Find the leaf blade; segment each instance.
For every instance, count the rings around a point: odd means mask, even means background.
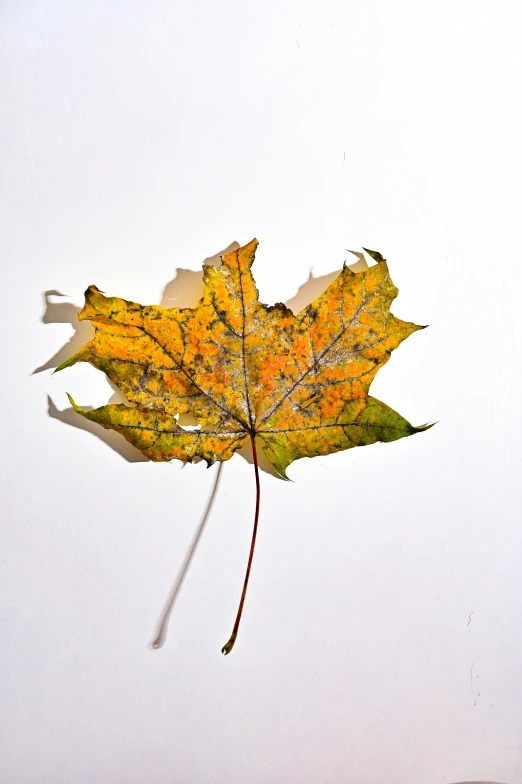
[[[377,251],[368,251],[378,264],[356,273],[346,266],[317,299],[297,315],[280,303],[270,307],[261,304],[251,270],[258,243],[256,239],[222,258],[221,268],[204,267],[204,294],[196,308],[167,309],[105,296],[95,285],[88,288],[80,319],[89,319],[95,327],[95,337],[56,371],[85,360],[102,370],[136,408],[108,406],[81,414],[121,432],[151,459],[169,459],[166,455],[228,459],[246,436],[264,435],[265,454],[282,477],[293,459],[365,445],[360,416],[369,416],[374,406],[368,392],[374,376],[404,339],[423,327],[396,318],[389,309],[398,292],[390,277],[386,261]],[[132,436],[130,423],[138,410],[141,418],[157,420],[170,435],[153,431],[158,446],[154,452],[144,425]],[[187,435],[177,424],[179,414],[191,414],[201,427],[202,436]],[[355,439],[341,424],[359,422]],[[380,423],[372,422],[373,431],[385,433]],[[399,437],[421,431],[415,428]],[[220,433],[222,438],[210,443]]]

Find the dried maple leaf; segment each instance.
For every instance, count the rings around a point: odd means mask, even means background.
[[[236,638],[250,571],[259,514],[259,477],[256,444],[257,437],[268,460],[283,479],[292,461],[382,441],[392,441],[425,430],[429,425],[415,427],[389,407],[367,394],[376,373],[405,338],[423,327],[399,320],[388,311],[398,291],[390,279],[386,262],[378,252],[367,251],[378,263],[364,272],[354,273],[346,266],[323,294],[297,315],[280,303],[270,307],[260,304],[251,270],[258,240],[223,257],[221,268],[204,267],[204,295],[195,309],[144,306],[115,297],[107,297],[93,285],[87,288],[85,305],[78,318],[90,320],[96,329],[94,338],[56,370],[86,361],[101,369],[135,407],[114,404],[83,412],[69,396],[74,409],[82,416],[117,431],[153,461],[205,459],[207,464],[227,460],[248,440],[252,442],[257,492],[254,531],[243,591],[234,630],[222,652],[229,653]],[[179,414],[192,414],[200,429],[186,430],[178,424]]]

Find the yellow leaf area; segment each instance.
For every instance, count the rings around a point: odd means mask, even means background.
[[[251,270],[257,245],[257,240],[223,257],[220,269],[204,267],[204,295],[196,307],[183,309],[141,305],[115,297],[107,297],[94,286],[87,288],[85,305],[78,318],[90,320],[96,329],[94,338],[56,370],[85,360],[104,372],[133,405],[107,405],[91,411],[83,411],[70,399],[77,413],[117,431],[153,461],[204,459],[209,464],[227,459],[249,439],[258,438],[267,458],[284,479],[288,465],[299,458],[326,454],[379,441],[392,441],[427,428],[411,426],[402,416],[367,394],[374,376],[400,342],[422,327],[396,318],[388,310],[398,292],[390,278],[386,262],[379,253],[368,251],[378,264],[356,274],[346,266],[318,299],[296,315],[281,303],[271,307],[261,304]],[[188,430],[177,424],[181,414],[192,414],[200,428]]]

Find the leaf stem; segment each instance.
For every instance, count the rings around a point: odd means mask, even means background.
[[[255,474],[256,488],[256,505],[254,523],[250,550],[243,588],[239,605],[233,629],[230,638],[221,650],[224,655],[229,654],[232,650],[236,640],[243,609],[250,573],[256,541],[260,507],[260,483],[258,463],[255,435],[251,435],[253,458]]]

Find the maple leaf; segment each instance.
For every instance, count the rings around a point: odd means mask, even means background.
[[[405,338],[423,327],[400,320],[390,313],[390,306],[398,292],[390,278],[386,261],[376,251],[367,251],[378,264],[356,274],[346,266],[318,299],[296,315],[281,303],[269,307],[260,303],[251,270],[257,245],[255,241],[223,257],[221,268],[204,267],[204,294],[196,308],[164,308],[154,305],[146,306],[105,295],[94,286],[88,287],[79,320],[89,319],[96,329],[94,338],[58,368],[57,372],[80,361],[90,362],[119,387],[133,406],[114,404],[83,412],[69,395],[72,406],[81,415],[121,434],[153,461],[204,459],[208,465],[229,459],[248,439],[252,442],[257,492],[254,532],[242,597],[233,633],[222,652],[229,653],[235,641],[249,577],[259,514],[259,480],[256,439],[280,477],[287,479],[286,470],[293,461],[374,443],[391,441],[420,432],[432,425],[415,426],[367,392],[376,373]],[[198,423],[198,429],[186,430],[177,423],[181,414],[191,414]]]

